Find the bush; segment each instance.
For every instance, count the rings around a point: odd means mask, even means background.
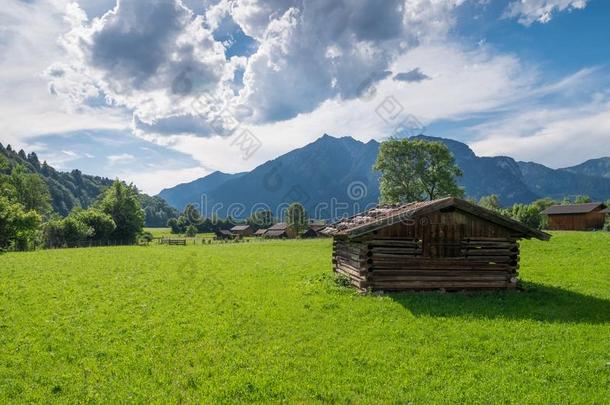
[[[171,232],[172,234],[176,234],[180,233],[181,230],[178,224],[178,220],[176,218],[172,218],[167,221],[167,227],[171,228]]]
[[[41,220],[40,216],[35,210],[26,211],[20,203],[10,201],[5,197],[0,195],[0,249],[5,250],[13,249],[18,250],[28,250],[34,248],[36,238]]]
[[[107,241],[115,230],[117,226],[111,216],[97,209],[89,209],[87,210],[79,210],[70,215],[75,217],[80,222],[92,228],[94,232],[90,236],[91,239],[97,241]]]
[[[605,222],[604,229],[605,231],[609,231],[610,233],[610,215],[608,215]]]
[[[146,231],[140,235],[140,243],[146,244],[147,245],[153,241],[154,239],[153,233]]]
[[[92,237],[95,231],[92,227],[83,222],[76,216],[71,215],[62,220],[63,228],[63,236],[65,244],[69,246],[76,246],[83,241]]]
[[[197,234],[197,228],[193,225],[189,225],[186,230],[186,236],[191,237],[195,237]]]
[[[44,224],[42,232],[45,247],[50,247],[77,246],[85,242],[107,242],[115,229],[115,224],[112,218],[108,215],[96,209],[83,210],[79,209],[74,211],[64,219],[53,218]]]

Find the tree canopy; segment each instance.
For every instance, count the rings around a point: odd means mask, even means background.
[[[41,217],[35,210],[26,211],[20,203],[16,202],[12,202],[5,196],[0,196],[0,250],[5,250],[12,247],[18,250],[26,250],[30,248],[33,243],[38,227],[41,222]]]
[[[382,203],[400,203],[436,199],[449,196],[463,197],[464,193],[463,189],[458,186],[456,179],[462,175],[462,171],[455,163],[455,159],[447,147],[439,142],[428,142],[420,140],[398,139],[391,139],[381,144],[379,152],[374,168],[381,173],[380,186],[380,198]]]
[[[298,234],[307,229],[308,223],[308,215],[304,207],[299,203],[296,202],[291,204],[285,211],[284,217],[287,224],[290,227]]]
[[[111,239],[128,243],[132,243],[136,241],[138,234],[142,231],[144,224],[144,212],[141,207],[137,190],[134,185],[127,185],[117,179],[104,193],[98,205],[99,209],[110,216],[113,220],[116,226],[115,230],[111,234]]]
[[[11,183],[14,189],[14,194],[17,201],[22,204],[26,211],[34,210],[42,215],[48,214],[51,210],[50,196],[49,189],[47,185],[40,175],[27,172],[23,166],[19,165],[12,168],[11,177]]]
[[[273,213],[269,210],[260,209],[256,211],[247,219],[247,223],[256,229],[263,228],[268,228],[272,226],[274,222]]]

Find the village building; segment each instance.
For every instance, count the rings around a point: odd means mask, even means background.
[[[216,239],[223,240],[230,240],[235,238],[236,236],[231,231],[227,230],[218,230],[215,232],[216,238]]]
[[[322,231],[326,228],[326,224],[310,224],[306,230],[301,233],[301,238],[310,238],[325,237],[328,235],[323,234]]]
[[[455,198],[444,199],[393,206],[381,206],[329,226],[323,232],[334,237],[332,260],[334,271],[347,277],[351,283],[361,290],[382,290],[386,291],[421,290],[513,289],[517,287],[520,254],[518,240],[524,238],[550,239],[550,235],[528,227],[518,222],[463,200]]]
[[[267,238],[275,238],[279,239],[284,238],[296,238],[296,233],[287,223],[281,222],[274,225],[268,228],[267,232],[265,232],[264,237]]]
[[[267,231],[267,229],[265,228],[260,228],[262,229],[258,229],[254,234],[254,236],[259,237],[263,237]]]
[[[237,235],[241,237],[248,237],[253,235],[253,230],[251,226],[246,224],[242,225],[237,225],[231,228],[230,231],[235,235]]]
[[[589,203],[585,204],[553,205],[541,213],[548,216],[548,230],[560,230],[583,231],[598,230],[603,228],[605,221],[606,215],[604,211],[607,207],[602,203]]]

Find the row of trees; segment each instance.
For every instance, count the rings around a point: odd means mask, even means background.
[[[39,246],[55,247],[76,245],[87,241],[96,242],[114,241],[124,243],[133,243],[142,231],[144,223],[144,214],[139,202],[137,189],[132,185],[127,185],[117,180],[109,187],[89,209],[74,208],[64,219],[54,213],[51,207],[51,196],[47,184],[39,174],[30,172],[20,165],[10,166],[8,160],[0,154],[0,250],[29,250]]]
[[[178,217],[179,218],[172,218],[167,221],[167,227],[171,228],[171,232],[175,234],[185,234],[192,236],[198,233],[213,233],[222,229],[228,229],[234,226],[237,222],[230,218],[221,219],[215,215],[211,217],[203,217],[195,206],[189,203]]]
[[[248,224],[255,230],[268,228],[280,221],[284,221],[298,233],[306,230],[309,222],[308,214],[304,207],[299,203],[293,203],[284,210],[283,218],[279,219],[274,217],[272,212],[268,210],[259,210],[255,212],[244,221],[237,221],[232,218],[219,219],[218,217],[206,218],[202,217],[196,207],[190,204],[186,206],[184,211],[179,217],[168,220],[167,226],[171,228],[171,232],[175,234],[184,234],[188,236],[193,236],[199,233],[205,233],[216,232],[220,230],[229,229],[238,224]]]
[[[74,210],[65,218],[54,217],[44,224],[42,228],[42,239],[45,247],[74,246],[84,244],[101,244],[110,242],[121,244],[131,244],[136,242],[138,236],[142,233],[145,215],[140,205],[137,190],[133,185],[127,185],[117,180],[112,185],[92,207],[86,210],[78,208]]]

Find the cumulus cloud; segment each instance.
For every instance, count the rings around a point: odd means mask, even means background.
[[[547,108],[539,107],[529,111],[523,111],[512,114],[504,119],[480,127],[479,130],[486,136],[470,145],[478,154],[490,156],[499,155],[508,155],[522,161],[534,161],[556,168],[575,165],[596,157],[610,156],[610,146],[607,141],[610,130],[610,102],[601,103],[593,102],[580,107],[566,108]],[[593,150],[591,145],[595,145]]]
[[[245,87],[241,94],[246,104],[256,106],[253,121],[261,123],[292,118],[298,114],[312,111],[324,101],[334,98],[347,100],[360,96],[362,89],[386,77],[384,73],[389,65],[400,55],[417,45],[446,33],[452,24],[451,12],[461,1],[378,1],[333,2],[312,0],[283,9],[272,7],[262,8],[256,7],[250,2],[239,2],[235,18],[249,34],[255,36],[261,44],[258,50],[250,59],[244,74]]]
[[[67,61],[53,65],[47,70],[51,92],[66,97],[76,104],[98,105],[103,100],[106,104],[124,107],[133,111],[138,120],[152,126],[159,120],[185,115],[192,101],[189,96],[195,91],[218,92],[225,80],[233,79],[231,70],[236,65],[226,62],[223,45],[214,40],[210,31],[204,28],[203,16],[197,16],[179,1],[167,0],[142,1],[138,0],[120,0],[113,9],[102,16],[89,21],[83,11],[75,3],[69,6],[66,18],[72,23],[72,29],[61,39],[68,56]]]
[[[56,40],[71,27],[64,17],[68,0],[38,1],[4,0],[0,12],[0,84],[0,133],[4,143],[8,142],[26,147],[26,137],[52,132],[68,131],[85,128],[124,128],[130,124],[121,109],[111,109],[99,104],[94,108],[89,108],[84,104],[68,106],[58,100],[53,94],[55,90],[41,73],[48,69],[49,75],[56,78],[65,73],[61,68],[48,68],[56,65],[62,55]],[[78,80],[76,88],[69,87],[79,99],[88,99],[93,105],[97,92],[81,85]],[[75,77],[68,77],[66,83]]]
[[[555,13],[567,10],[585,9],[588,0],[513,0],[508,6],[505,12],[505,17],[518,19],[519,23],[528,26],[535,22],[544,23],[549,22]]]
[[[312,0],[222,0],[210,5],[201,15],[194,12],[181,0],[119,0],[113,9],[91,20],[77,4],[69,4],[65,18],[73,28],[61,38],[67,57],[46,69],[50,93],[67,99],[75,106],[118,106],[133,111],[135,129],[159,134],[188,133],[204,136],[219,134],[219,122],[230,125],[224,112],[244,123],[257,124],[286,120],[312,111],[326,100],[336,99],[349,100],[360,96],[363,89],[388,76],[387,67],[401,54],[415,46],[447,32],[453,23],[451,12],[463,0],[393,0],[381,2],[377,0],[340,1]],[[248,106],[248,114],[240,114],[244,106]]]

